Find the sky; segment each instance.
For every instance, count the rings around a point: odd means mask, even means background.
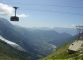
[[[25,27],[29,27],[27,28],[32,27],[47,27],[51,28],[58,27],[73,28],[74,28],[78,25],[83,25],[83,0],[0,0],[0,17],[3,17],[9,20],[9,22],[11,22],[13,24],[19,25]],[[14,15],[14,9],[12,7],[14,6],[19,7],[17,10],[17,16],[19,16],[19,22],[16,22],[10,21],[10,17]]]

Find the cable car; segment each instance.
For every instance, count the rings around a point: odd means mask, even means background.
[[[15,10],[15,16],[11,16],[10,19],[12,21],[19,21],[19,17],[16,16],[16,11],[18,7],[13,7]]]
[[[19,21],[19,17],[15,16],[11,16],[10,20],[13,21]]]

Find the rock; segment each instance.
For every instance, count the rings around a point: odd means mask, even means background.
[[[82,48],[81,45],[82,47],[83,41],[82,40],[78,40],[77,42],[77,40],[71,44],[68,49],[68,53],[70,54],[74,53]]]

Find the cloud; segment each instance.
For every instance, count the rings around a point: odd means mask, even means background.
[[[0,3],[0,16],[13,16],[14,14],[14,8],[13,7],[6,4]],[[23,18],[24,16],[24,18],[29,16],[30,15],[22,14],[17,14],[18,17]]]
[[[76,24],[72,24],[72,27],[76,26],[74,25]]]
[[[0,3],[0,14],[1,16],[5,15],[3,16],[8,16],[12,14],[13,14],[14,9],[10,6],[9,6],[6,4]]]
[[[18,15],[17,13],[17,16],[21,18],[26,17],[30,16],[28,15],[22,14]]]

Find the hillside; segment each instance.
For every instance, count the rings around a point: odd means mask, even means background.
[[[58,47],[59,47],[65,44],[66,43],[70,42],[74,40],[76,40],[78,35],[77,35],[64,39],[59,39],[57,43],[57,39],[53,40],[54,41],[49,41],[49,43],[50,43]]]
[[[15,26],[8,21],[7,19],[1,18],[0,19],[0,35],[4,37],[6,39],[17,44],[24,49],[27,53],[27,55],[31,55],[33,57],[37,59],[43,57],[47,56],[48,55],[53,52],[56,48],[56,47],[61,46],[64,42],[68,41],[68,42],[72,40],[73,39],[69,39],[71,37],[72,37],[70,34],[66,33],[59,33],[53,30],[40,30],[36,29],[38,30],[34,29],[28,29],[23,27],[17,26]],[[51,41],[55,41],[57,43],[51,43]],[[68,39],[70,40],[65,40],[65,39],[69,38]]]
[[[72,54],[69,54],[68,51],[68,47],[74,42],[69,42],[69,43],[62,46],[57,49],[55,49],[57,50],[53,52],[53,53],[46,57],[39,60],[48,60],[61,59],[72,59],[70,60],[75,59],[75,60],[78,59],[83,60],[83,53],[82,55],[83,51],[83,50],[80,50]]]
[[[33,44],[37,46],[39,48],[37,49],[36,50],[42,53],[47,56],[48,55],[54,51],[56,47],[61,46],[63,44],[73,40],[74,39],[68,39],[74,37],[67,33],[59,33],[53,30],[45,30],[35,29],[37,28],[34,29],[21,27],[19,26],[20,27],[16,26],[21,30],[18,32],[23,33],[23,34],[26,38],[30,38],[29,39],[32,43]],[[53,49],[52,47],[55,45],[55,46]],[[43,50],[42,51],[42,49],[43,49]]]
[[[28,58],[27,59],[24,57],[19,53],[20,51],[18,53],[18,50],[16,50],[6,43],[0,40],[0,60],[27,60]]]
[[[6,19],[3,18],[0,18],[0,35],[3,36],[6,39],[10,41],[14,42],[23,48],[28,53],[28,56],[29,54],[35,57],[36,58],[40,57],[38,55],[42,55],[42,54],[40,54],[38,51],[35,50],[35,48],[38,48],[30,42],[30,40],[23,35],[17,31],[18,29]],[[26,42],[26,41],[28,41]],[[37,54],[39,54],[37,55]]]

